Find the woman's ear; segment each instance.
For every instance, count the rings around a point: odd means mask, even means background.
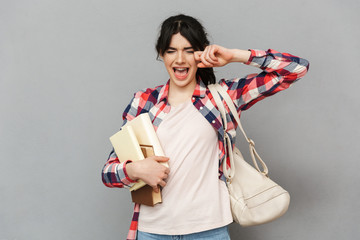
[[[163,55],[159,53],[156,59],[159,61],[163,61]]]

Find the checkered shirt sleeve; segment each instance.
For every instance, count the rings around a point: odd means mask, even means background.
[[[280,91],[287,89],[295,82],[305,75],[309,67],[309,62],[306,60],[287,53],[281,53],[272,49],[266,51],[260,50],[250,50],[251,52],[250,58],[246,64],[257,67],[263,70],[262,72],[248,75],[242,78],[239,78],[227,80],[221,80],[219,84],[228,86],[227,92],[234,101],[237,106],[239,112],[248,109],[257,102]]]

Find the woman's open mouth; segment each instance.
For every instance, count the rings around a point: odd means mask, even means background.
[[[177,79],[182,80],[186,79],[186,78],[188,75],[189,68],[184,68],[174,67],[173,70],[174,70],[174,74]]]

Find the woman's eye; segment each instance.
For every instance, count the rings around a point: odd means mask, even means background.
[[[176,52],[173,50],[167,50],[166,53],[170,54]]]
[[[187,53],[193,54],[195,52],[192,50],[188,50]]]

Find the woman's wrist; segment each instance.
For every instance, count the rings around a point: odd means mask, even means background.
[[[231,49],[232,53],[233,51],[233,56],[231,62],[236,62],[247,63],[250,57],[251,53],[251,51],[238,49]]]
[[[132,161],[128,161],[125,166],[125,169],[128,176],[131,180],[136,181],[138,180],[138,178],[136,174],[136,172],[134,168],[135,166],[133,162]]]

